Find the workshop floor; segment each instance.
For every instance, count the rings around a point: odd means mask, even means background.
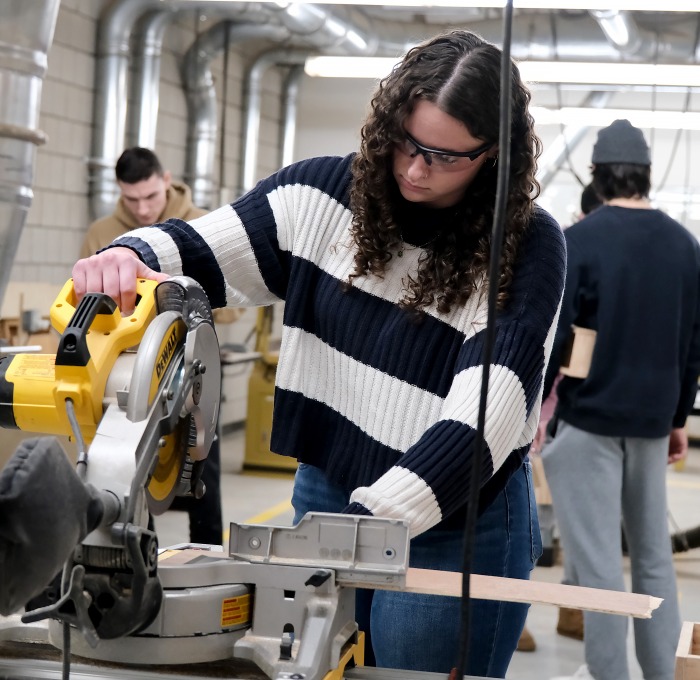
[[[292,514],[290,503],[292,482],[292,472],[252,471],[234,472],[239,466],[231,462],[242,460],[244,432],[240,430],[224,436],[222,444],[222,490],[224,517],[225,522],[258,523],[276,525],[291,524]],[[538,645],[535,652],[515,652],[508,675],[509,680],[545,680],[558,675],[573,674],[583,662],[583,643],[560,636],[556,633],[557,608],[545,605],[532,605],[527,624]],[[683,469],[669,468],[668,479],[670,528],[674,531],[700,526],[700,504],[697,499],[700,488],[700,448],[693,448]],[[685,621],[700,621],[700,548],[675,555],[682,616]],[[182,512],[169,512],[155,520],[161,547],[188,541],[187,515]],[[560,582],[562,567],[555,565],[550,567],[536,567],[532,579],[550,582]],[[634,657],[632,632],[627,646],[631,669],[631,680],[641,680],[642,675]]]

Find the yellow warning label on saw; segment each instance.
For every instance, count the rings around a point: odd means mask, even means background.
[[[237,626],[247,623],[250,619],[250,594],[246,594],[240,596],[222,599],[221,623],[222,628]]]

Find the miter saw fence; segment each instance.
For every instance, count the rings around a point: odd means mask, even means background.
[[[189,277],[175,277],[159,284],[146,280],[138,280],[136,310],[124,318],[113,301],[104,294],[87,294],[76,307],[72,281],[68,281],[51,308],[52,325],[61,335],[57,355],[17,355],[0,360],[0,425],[37,432],[69,435],[79,443],[77,470],[66,473],[66,457],[56,439],[17,452],[0,476],[0,504],[32,510],[13,534],[0,529],[0,566],[16,587],[3,589],[1,614],[6,614],[27,603],[19,598],[36,595],[50,584],[32,582],[38,574],[26,572],[19,556],[43,560],[42,576],[64,572],[58,600],[24,614],[27,622],[49,617],[76,627],[90,644],[131,634],[147,626],[157,616],[162,600],[162,587],[157,577],[157,539],[149,524],[149,515],[164,512],[177,495],[202,495],[197,468],[203,464],[216,433],[221,381],[219,350],[210,307],[202,288]],[[53,545],[64,545],[64,550],[45,551],[45,531],[62,511],[61,503],[82,505],[75,515],[92,518],[64,528],[61,536],[54,536]],[[75,495],[76,484],[83,486],[87,493]]]

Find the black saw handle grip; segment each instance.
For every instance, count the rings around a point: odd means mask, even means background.
[[[90,354],[87,342],[87,334],[93,322],[98,314],[113,315],[117,308],[116,302],[109,296],[104,293],[88,293],[82,298],[60,340],[56,356],[56,365],[67,366],[86,366],[90,358]]]

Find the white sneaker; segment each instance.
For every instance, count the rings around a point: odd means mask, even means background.
[[[550,680],[595,680],[589,671],[588,666],[584,663],[573,675],[567,676],[556,676]]]

